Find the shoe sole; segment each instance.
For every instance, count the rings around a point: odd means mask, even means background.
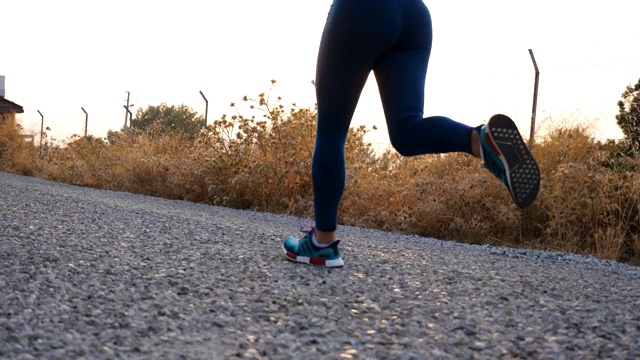
[[[329,267],[342,267],[344,264],[342,258],[333,259],[329,260],[321,258],[309,257],[298,256],[292,253],[287,251],[283,245],[283,251],[286,257],[291,261],[308,264],[311,265]]]
[[[522,138],[518,129],[514,122],[508,117],[504,115],[498,114],[491,117],[487,124],[487,130],[485,133],[485,139],[503,163],[507,177],[508,189],[515,204],[521,208],[525,208],[535,201],[540,188],[540,172],[537,164]]]

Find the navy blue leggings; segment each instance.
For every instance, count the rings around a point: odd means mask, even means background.
[[[316,90],[318,113],[316,140],[312,164],[312,172],[316,228],[322,231],[336,231],[338,207],[345,185],[345,145],[350,123],[363,88],[370,72],[374,72],[383,106],[391,143],[402,156],[455,152],[464,152],[472,154],[470,139],[472,128],[445,117],[437,116],[423,118],[425,78],[432,44],[432,25],[429,11],[421,0],[334,0],[323,33],[319,50],[316,74]]]

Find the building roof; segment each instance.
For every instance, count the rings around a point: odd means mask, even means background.
[[[24,113],[24,110],[22,106],[10,101],[3,97],[0,97],[0,113],[7,113],[11,112],[14,113]]]

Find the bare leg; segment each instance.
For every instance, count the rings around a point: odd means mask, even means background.
[[[473,154],[476,158],[481,158],[480,151],[480,141],[478,133],[476,130],[472,130],[470,138],[471,146]]]
[[[336,231],[328,232],[321,231],[317,229],[316,228],[315,233],[316,239],[319,244],[323,244],[324,245],[329,244],[336,239]]]

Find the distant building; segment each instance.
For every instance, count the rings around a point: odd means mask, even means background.
[[[9,100],[5,98],[5,77],[0,74],[0,122],[5,122],[5,114],[25,113],[22,106]]]

